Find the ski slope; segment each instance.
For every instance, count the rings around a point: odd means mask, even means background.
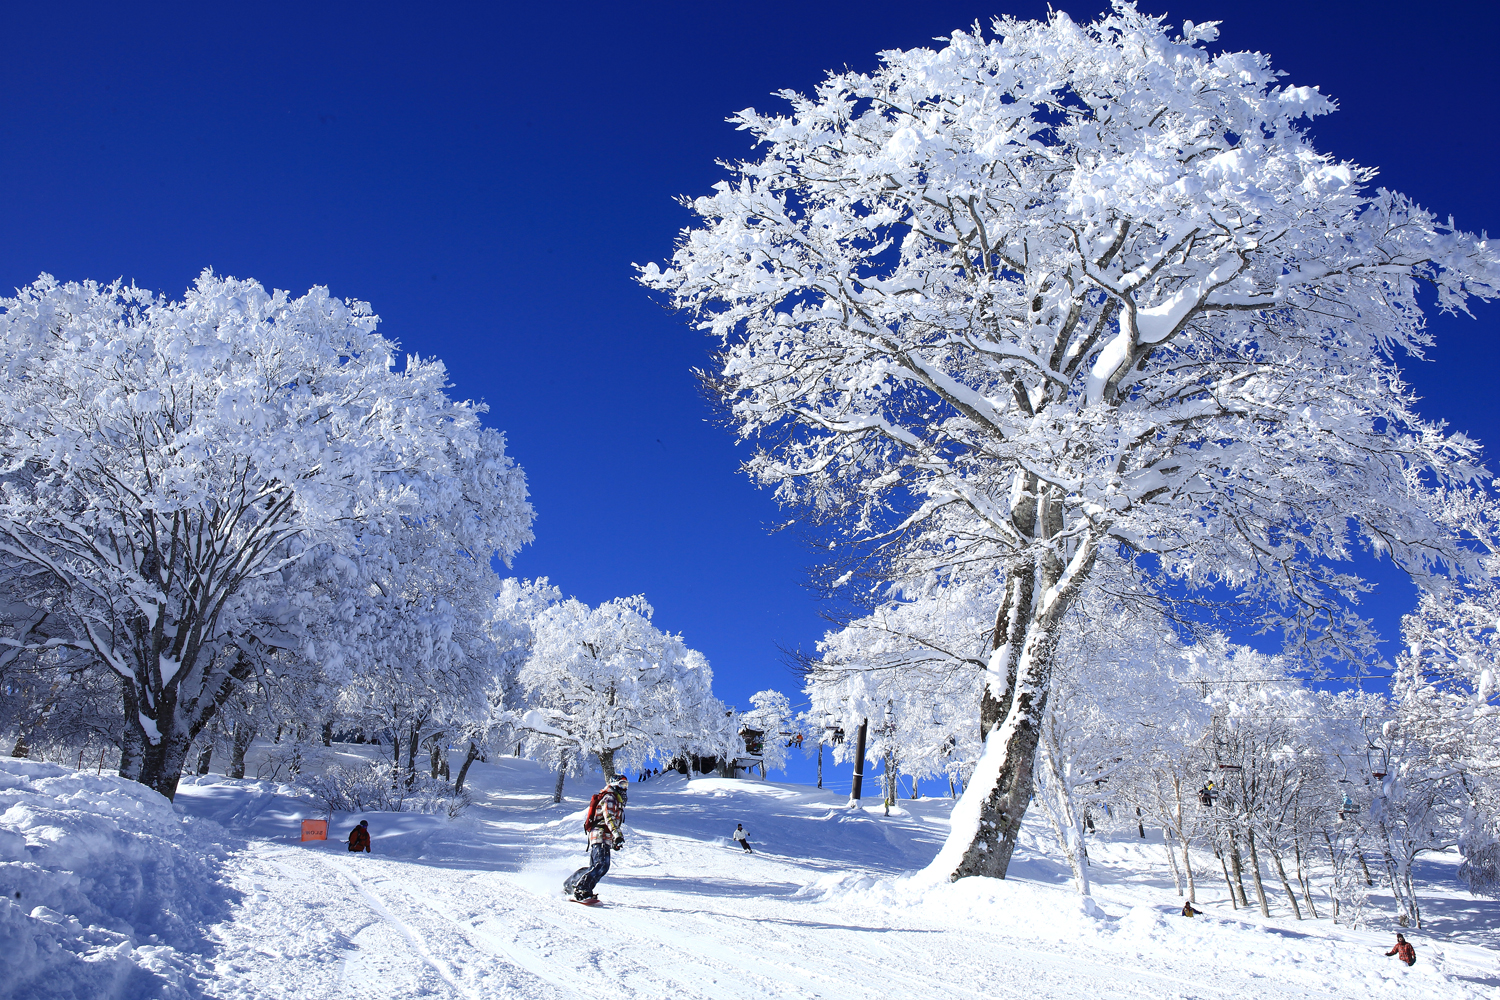
[[[945,836],[948,799],[906,801],[888,818],[878,807],[849,812],[837,796],[797,785],[670,776],[632,784],[626,819],[628,845],[598,890],[607,905],[590,909],[565,900],[558,887],[584,861],[580,814],[596,782],[568,782],[564,804],[550,803],[551,777],[529,762],[505,759],[471,770],[475,805],[459,820],[397,814],[372,815],[373,855],[350,855],[339,842],[300,844],[295,831],[314,806],[264,784],[213,779],[182,787],[178,808],[247,837],[225,872],[236,902],[230,918],[213,927],[208,992],[227,997],[568,998],[608,994],[628,998],[1132,997],[1487,997],[1500,983],[1496,904],[1450,893],[1428,901],[1443,936],[1415,932],[1420,962],[1410,969],[1382,956],[1393,935],[1349,932],[1327,921],[1263,920],[1230,908],[1222,884],[1199,892],[1203,918],[1184,920],[1158,844],[1112,843],[1096,846],[1096,906],[1082,903],[1058,865],[1027,849],[1003,883],[974,880],[922,889],[901,874],[924,866]],[[745,856],[728,838],[737,821],[745,824],[757,853]],[[332,834],[343,837],[355,820],[336,815]]]
[[[1060,865],[1027,833],[1009,879],[930,884],[913,874],[938,852],[951,803],[943,798],[907,802],[887,817],[878,806],[849,811],[838,794],[776,783],[669,776],[632,784],[625,821],[628,843],[599,889],[604,907],[582,907],[562,897],[560,882],[584,861],[580,816],[596,781],[569,782],[563,804],[551,803],[552,776],[530,762],[504,758],[472,768],[474,805],[457,820],[410,814],[369,814],[375,853],[350,855],[340,841],[358,817],[334,815],[332,842],[298,843],[300,820],[323,816],[317,804],[293,785],[212,777],[185,779],[175,804],[134,783],[64,766],[0,758],[0,1000],[189,1000],[197,998],[572,998],[604,995],[627,998],[1131,998],[1486,997],[1500,988],[1500,905],[1456,890],[1451,856],[1426,863],[1425,929],[1410,934],[1419,951],[1414,969],[1382,956],[1393,940],[1389,929],[1353,933],[1324,920],[1295,922],[1273,898],[1273,919],[1232,907],[1209,857],[1199,858],[1201,918],[1183,919],[1158,838],[1091,839],[1095,896],[1081,901]],[[736,822],[744,823],[757,853],[747,856],[728,838]]]

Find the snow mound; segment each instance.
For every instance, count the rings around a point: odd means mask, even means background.
[[[140,784],[113,776],[93,776],[58,765],[0,758],[0,1000],[132,998],[170,1000],[201,995],[194,976],[195,956],[205,950],[202,929],[227,914],[226,893],[219,887],[211,863],[225,852],[213,839],[214,826],[179,816],[167,799]]]

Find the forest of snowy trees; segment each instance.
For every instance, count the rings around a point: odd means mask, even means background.
[[[484,406],[451,400],[442,363],[410,355],[397,367],[397,345],[376,333],[371,308],[315,290],[300,298],[206,272],[179,303],[127,286],[41,280],[0,304],[8,390],[0,396],[0,446],[6,456],[0,510],[0,686],[0,728],[14,755],[108,765],[172,798],[184,771],[245,776],[247,750],[258,736],[273,743],[269,776],[295,779],[316,747],[351,739],[388,747],[388,763],[353,772],[335,765],[308,778],[333,807],[451,806],[473,761],[498,750],[537,755],[566,772],[738,753],[739,717],[714,698],[707,659],[655,625],[645,597],[618,598],[592,609],[546,583],[501,579],[495,569],[531,540],[532,512],[522,471],[506,456],[504,435],[480,425]],[[453,775],[449,747],[466,754]]]
[[[886,807],[922,788],[954,798],[952,833],[933,865],[944,877],[1005,876],[1026,812],[1039,808],[1082,893],[1089,893],[1088,837],[1100,829],[1165,831],[1165,859],[1186,899],[1219,878],[1237,905],[1357,922],[1376,882],[1394,895],[1403,924],[1421,925],[1412,864],[1423,852],[1457,847],[1472,891],[1500,895],[1500,510],[1477,444],[1421,414],[1397,364],[1430,346],[1424,314],[1465,311],[1500,290],[1495,249],[1312,145],[1307,122],[1333,108],[1315,89],[1282,86],[1265,55],[1208,51],[1213,25],[1173,27],[1122,3],[1097,23],[997,21],[992,34],[955,32],[940,48],[885,53],[875,73],[838,72],[779,115],[745,110],[732,119],[759,144],[710,195],[684,203],[696,216],[667,264],[641,267],[639,279],[718,343],[704,384],[753,453],[744,466],[829,553],[817,581],[848,614],[803,661],[805,706],[765,689],[742,712],[715,697],[710,663],[636,594],[589,606],[548,582],[500,575],[533,536],[526,480],[478,403],[455,400],[441,361],[400,353],[368,305],[315,289],[300,297],[206,271],[179,301],[126,285],[41,279],[0,302],[0,733],[12,754],[107,766],[172,798],[184,773],[245,775],[251,744],[269,744],[270,777],[298,779],[307,758],[337,740],[380,744],[380,763],[305,777],[332,808],[460,808],[469,767],[493,754],[527,756],[566,776],[744,756],[751,733],[763,775],[800,751],[877,773]],[[1388,559],[1421,588],[1389,664],[1359,607],[1358,559]],[[1250,631],[1282,639],[1275,653],[1247,646]]]

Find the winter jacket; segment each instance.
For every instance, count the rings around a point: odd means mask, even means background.
[[[732,838],[739,841],[743,841],[747,839],[747,832],[738,826],[732,835]]]
[[[1413,946],[1409,942],[1401,941],[1396,943],[1392,950],[1386,953],[1387,956],[1394,955],[1398,956],[1403,962],[1409,966],[1415,965],[1415,951]]]
[[[367,828],[362,826],[356,826],[349,835],[348,848],[350,852],[371,852],[371,839]]]
[[[590,846],[602,843],[611,844],[622,835],[623,807],[617,796],[610,788],[598,793],[591,824],[587,826],[588,842]]]

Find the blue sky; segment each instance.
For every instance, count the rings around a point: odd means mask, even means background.
[[[663,259],[688,217],[672,197],[705,192],[720,175],[714,158],[748,155],[747,139],[723,121],[744,106],[774,107],[773,89],[810,89],[830,67],[873,68],[878,50],[914,46],[998,11],[1044,17],[1045,3],[656,3],[652,4],[293,4],[11,5],[0,77],[0,188],[6,237],[0,244],[0,287],[22,286],[44,270],[64,279],[121,277],[178,296],[203,267],[300,292],[315,284],[373,303],[389,336],[448,363],[459,396],[485,399],[531,483],[538,538],[513,567],[590,602],[644,591],[663,626],[681,632],[714,663],[720,696],[742,705],[760,687],[794,688],[776,646],[811,646],[823,629],[818,604],[802,585],[810,554],[792,533],[767,534],[776,506],[735,471],[742,455],[702,399],[689,369],[706,361],[708,343],[633,285],[631,263]],[[1314,131],[1323,150],[1382,169],[1381,180],[1472,230],[1500,229],[1492,50],[1500,19],[1493,5],[1257,1],[1142,4],[1178,19],[1224,20],[1220,45],[1268,51],[1292,84],[1320,86],[1343,106]],[[1427,412],[1487,441],[1495,440],[1500,305],[1469,319],[1436,321],[1433,361],[1406,366]],[[1368,606],[1388,635],[1412,598],[1409,584],[1377,572],[1383,590]],[[1082,21],[1102,4],[1053,1]]]

